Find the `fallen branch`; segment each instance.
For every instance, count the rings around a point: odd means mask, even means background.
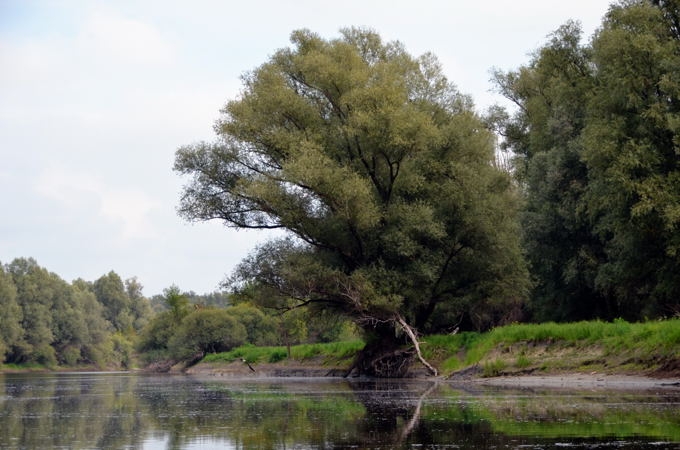
[[[416,335],[412,327],[409,326],[404,319],[400,315],[396,315],[395,319],[407,334],[412,342],[416,351],[417,356],[420,361],[434,376],[438,376],[438,371],[430,364],[426,361],[422,355]]]

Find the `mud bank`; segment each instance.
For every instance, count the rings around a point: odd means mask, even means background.
[[[346,373],[348,369],[344,367],[287,363],[271,363],[255,364],[249,365],[242,362],[236,361],[229,363],[200,363],[184,370],[181,372],[191,375],[207,375],[223,377],[242,378],[262,378],[285,377],[317,378],[318,377],[343,377]]]
[[[513,388],[579,389],[592,390],[639,390],[662,389],[680,390],[680,378],[659,378],[642,375],[628,375],[585,373],[570,373],[488,377],[482,377],[477,374],[468,372],[462,376],[442,377],[431,377],[423,370],[416,369],[410,372],[410,379],[437,380],[454,384],[469,384]],[[238,379],[251,378],[255,379],[270,378],[303,378],[344,377],[347,369],[343,367],[318,366],[302,364],[254,364],[250,367],[242,362],[230,363],[200,363],[182,372],[189,375],[222,377]]]
[[[567,373],[567,374],[510,376],[504,376],[484,378],[474,378],[469,382],[480,385],[514,388],[538,388],[561,389],[608,390],[633,390],[670,389],[680,390],[680,378],[655,378],[639,375],[623,375]]]

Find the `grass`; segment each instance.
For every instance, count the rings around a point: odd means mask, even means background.
[[[292,346],[290,359],[301,362],[317,359],[322,359],[324,363],[336,363],[349,362],[365,344],[361,341],[356,340],[342,342],[307,344]],[[276,363],[289,359],[287,348],[283,346],[257,347],[250,345],[244,345],[227,352],[207,355],[202,361],[207,362],[231,362],[242,359],[252,363]]]
[[[665,361],[680,360],[680,319],[669,320],[634,323],[618,320],[613,322],[589,321],[561,324],[551,322],[539,324],[516,324],[496,328],[487,333],[464,333],[453,335],[425,337],[423,347],[426,358],[436,361],[444,374],[467,366],[480,365],[485,376],[495,376],[505,371],[514,372],[534,370],[612,370],[616,368],[632,371],[652,370]]]
[[[0,372],[5,371],[9,372],[18,371],[22,372],[29,371],[48,371],[54,368],[53,367],[38,363],[27,363],[17,364],[10,363],[6,364],[0,364]]]
[[[575,371],[626,373],[647,373],[660,369],[667,361],[680,366],[680,319],[631,323],[619,319],[613,322],[589,321],[561,324],[551,322],[539,324],[516,324],[496,328],[487,333],[465,332],[452,335],[433,335],[422,337],[421,349],[425,358],[436,366],[444,376],[468,367],[478,367],[482,376],[495,376],[516,373]],[[353,341],[318,344],[308,344],[292,346],[290,358],[286,347],[265,347],[241,346],[229,352],[205,356],[204,362],[231,362],[243,358],[252,363],[273,363],[291,361],[314,364],[349,366],[357,353],[365,344],[361,341]]]

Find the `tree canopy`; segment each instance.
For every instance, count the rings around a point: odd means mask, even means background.
[[[174,170],[189,177],[180,201],[179,213],[188,220],[221,220],[233,228],[284,229],[289,237],[266,243],[242,263],[232,279],[236,287],[257,286],[271,304],[286,308],[311,305],[350,316],[366,330],[393,337],[402,324],[424,331],[452,329],[459,322],[482,329],[513,316],[509,312],[521,307],[527,288],[527,277],[519,246],[516,219],[518,197],[508,174],[494,167],[494,137],[473,110],[472,102],[445,79],[437,59],[429,53],[415,59],[397,42],[384,43],[372,30],[344,29],[338,39],[326,40],[306,30],[292,32],[292,47],[277,51],[268,61],[244,76],[241,97],[227,103],[215,128],[219,140],[186,146],[177,150]]]
[[[79,279],[69,283],[42,267],[33,258],[17,258],[7,265],[0,264],[0,363],[38,363],[47,366],[66,365],[70,366],[86,364],[102,367],[125,365],[130,361],[133,336],[146,321],[149,311],[148,300],[141,296],[141,286],[135,278],[124,281],[113,271],[92,283]],[[125,330],[118,328],[118,317],[127,317]],[[111,314],[114,295],[117,299],[116,314]]]
[[[499,90],[518,106],[517,114],[504,125],[505,144],[518,155],[516,171],[526,190],[527,205],[523,218],[526,250],[537,284],[532,303],[537,319],[567,320],[622,317],[633,320],[677,314],[680,310],[680,252],[680,158],[679,121],[680,105],[680,3],[676,1],[622,1],[611,6],[592,42],[582,44],[580,27],[572,21],[556,31],[548,44],[536,52],[530,64],[508,73],[496,72]]]

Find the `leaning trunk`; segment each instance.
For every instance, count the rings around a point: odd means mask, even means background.
[[[406,376],[413,362],[418,359],[433,375],[437,376],[437,370],[425,360],[422,356],[415,331],[405,321],[401,316],[397,316],[387,321],[382,321],[365,328],[369,337],[367,344],[359,354],[346,375],[347,376],[354,372],[358,375],[382,378],[402,378]]]

